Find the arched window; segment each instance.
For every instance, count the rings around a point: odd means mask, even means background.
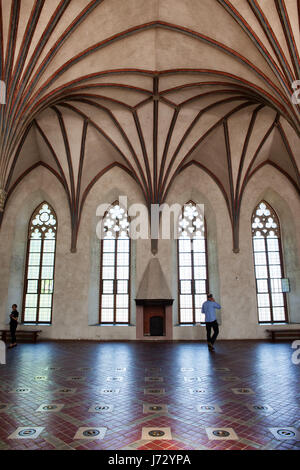
[[[105,215],[103,220],[104,236],[101,242],[100,309],[100,323],[128,324],[130,321],[130,263],[131,251],[129,231],[129,222],[127,213],[116,201]]]
[[[57,218],[55,212],[48,203],[44,202],[34,212],[29,223],[27,253],[24,294],[23,309],[23,323],[49,324],[52,320],[52,312],[54,285],[54,276],[57,228]]]
[[[287,322],[287,308],[286,295],[282,289],[282,278],[284,278],[284,272],[282,254],[280,226],[279,220],[275,212],[268,203],[262,201],[256,208],[252,216],[252,229],[254,260],[257,291],[258,315],[260,323],[280,323]]]
[[[198,206],[194,202],[190,202],[184,206],[179,222],[178,256],[179,302],[179,324],[205,322],[204,315],[201,313],[202,305],[207,299],[208,289],[209,291],[208,281],[206,227],[204,215]]]

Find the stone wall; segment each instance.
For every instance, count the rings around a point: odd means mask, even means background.
[[[71,237],[70,214],[65,194],[61,185],[45,168],[37,168],[20,183],[8,202],[0,232],[0,327],[7,325],[11,304],[22,305],[28,222],[34,209],[45,200],[51,204],[57,213],[58,227],[53,315],[53,325],[42,327],[42,338],[58,339],[136,340],[136,309],[134,300],[145,270],[152,256],[150,240],[138,240],[133,243],[131,303],[131,326],[98,326],[100,243],[96,235],[96,208],[103,202],[113,203],[121,195],[128,196],[128,203],[143,203],[143,196],[131,178],[118,167],[106,174],[95,184],[86,201],[80,226],[76,253],[70,253]],[[281,221],[286,276],[290,278],[291,292],[288,296],[290,324],[288,328],[299,328],[300,320],[300,201],[292,185],[275,169],[266,166],[255,175],[248,185],[242,202],[240,226],[240,253],[234,254],[232,250],[232,233],[230,220],[224,199],[218,187],[208,175],[198,168],[190,167],[178,176],[168,195],[167,203],[185,203],[191,200],[205,205],[205,214],[207,223],[210,288],[223,307],[220,314],[221,328],[220,339],[251,339],[264,338],[267,326],[258,325],[250,222],[253,209],[262,199],[266,199],[276,211]],[[205,339],[205,328],[197,326],[175,326],[178,322],[176,242],[165,240],[159,242],[158,258],[174,299],[173,316],[173,339]]]

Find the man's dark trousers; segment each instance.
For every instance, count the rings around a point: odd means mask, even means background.
[[[217,320],[213,321],[215,322],[207,322],[206,325],[207,335],[207,339],[208,343],[214,344],[219,334],[219,328]],[[211,331],[213,328],[214,333],[212,337],[211,336]]]
[[[11,340],[12,344],[16,344],[16,330],[18,325],[17,322],[15,322],[10,324],[10,328]]]

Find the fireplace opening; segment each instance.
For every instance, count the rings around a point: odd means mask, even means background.
[[[144,307],[144,336],[152,336],[154,337],[165,336],[166,327],[165,320],[165,307],[162,305],[149,305]]]
[[[137,332],[137,340],[153,341],[162,340],[160,341],[172,340],[173,327],[172,314],[172,308],[173,300],[149,300],[137,300],[137,314],[136,318]]]
[[[150,336],[164,336],[164,319],[160,316],[154,316],[150,318]]]

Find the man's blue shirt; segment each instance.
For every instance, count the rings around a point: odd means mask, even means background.
[[[205,315],[205,322],[214,322],[217,318],[216,319],[215,309],[221,309],[221,307],[218,303],[211,301],[207,301],[203,304],[202,309],[202,313],[206,314]]]

